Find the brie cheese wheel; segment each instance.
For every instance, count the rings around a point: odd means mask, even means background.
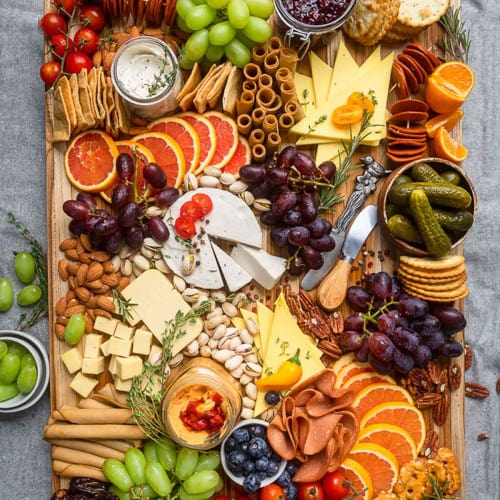
[[[234,292],[240,289],[246,285],[252,280],[252,276],[229,256],[229,255],[212,241],[211,243],[217,261],[227,287],[230,292]]]

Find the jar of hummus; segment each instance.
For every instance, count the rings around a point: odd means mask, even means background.
[[[182,86],[182,78],[176,57],[171,48],[164,41],[148,36],[139,36],[131,39],[121,45],[116,54],[111,67],[111,76],[114,87],[122,98],[128,110],[138,116],[150,120],[163,116],[176,110],[177,106],[176,97]]]
[[[181,446],[204,450],[218,446],[238,421],[241,409],[241,397],[239,385],[226,370],[213,360],[205,358],[194,358],[188,362],[183,370],[166,389],[166,393],[162,405],[162,415],[168,435]]]

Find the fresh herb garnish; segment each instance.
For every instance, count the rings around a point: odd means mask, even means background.
[[[118,309],[118,313],[121,317],[123,323],[126,323],[128,319],[132,319],[133,315],[130,307],[136,306],[136,303],[131,302],[131,299],[126,299],[121,295],[117,289],[113,288],[112,290],[113,300],[116,305],[117,305]]]
[[[169,87],[175,76],[175,71],[173,70],[167,71],[170,66],[170,61],[171,59],[168,47],[165,47],[164,50],[163,66],[161,69],[159,74],[154,76],[154,80],[148,87],[148,97],[152,97],[160,89]]]
[[[325,115],[322,115],[317,119],[315,121],[312,125],[308,123],[308,132],[301,137],[304,138],[311,134],[315,132],[317,126],[324,122],[327,118],[327,114],[323,114]]]
[[[470,38],[470,30],[466,28],[465,24],[461,19],[461,8],[457,8],[450,6],[443,17],[439,20],[439,24],[443,27],[445,33],[442,38],[436,44],[444,51],[446,60],[450,60],[461,61],[467,63],[468,59],[471,41]]]

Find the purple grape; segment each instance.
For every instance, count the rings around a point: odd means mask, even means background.
[[[288,226],[299,226],[302,222],[302,216],[300,211],[293,209],[292,209],[285,213],[283,217],[283,222]]]
[[[275,215],[280,217],[284,216],[286,212],[293,208],[297,203],[299,198],[297,194],[292,191],[285,191],[287,192],[280,193],[276,199],[272,204],[272,208],[271,209]]]
[[[140,212],[140,208],[138,204],[134,202],[129,202],[122,207],[119,213],[118,218],[119,225],[124,228],[129,228],[137,224]]]
[[[391,296],[394,300],[398,300],[400,298],[403,288],[402,290],[402,285],[399,279],[398,278],[393,276],[391,279],[392,281],[392,287]]]
[[[333,250],[335,247],[335,240],[329,235],[325,234],[319,238],[312,238],[309,243],[311,247],[312,247],[320,252],[327,252]]]
[[[295,226],[297,227],[292,227],[288,233],[288,242],[293,245],[298,246],[303,246],[308,243],[310,238],[310,234],[308,229],[302,226]]]
[[[282,248],[286,247],[288,244],[288,233],[292,230],[288,227],[274,226],[271,230],[271,240],[277,247]]]
[[[277,156],[276,162],[279,167],[290,168],[293,164],[293,160],[297,150],[294,146],[287,146],[281,150]]]
[[[355,313],[350,315],[344,320],[344,330],[352,330],[358,332],[363,332],[364,321],[360,314],[359,313]]]
[[[100,216],[95,215],[91,215],[85,220],[85,224],[87,231],[91,232],[95,232],[95,228],[96,224],[103,218]]]
[[[66,200],[63,204],[63,209],[64,213],[73,219],[78,220],[85,220],[89,213],[89,206],[85,203],[81,201],[73,200]]]
[[[328,160],[327,160],[323,162],[318,166],[318,170],[321,172],[321,176],[324,181],[330,182],[330,183],[334,181],[336,173],[336,166],[332,161]]]
[[[254,196],[256,198],[267,198],[271,194],[273,186],[266,180],[252,185],[247,181],[243,181],[250,185],[248,189]],[[241,173],[241,168],[240,171]],[[241,174],[240,177],[241,179]]]
[[[302,193],[300,200],[299,209],[302,215],[303,220],[305,223],[312,222],[318,215],[318,206],[316,198],[310,193]]]
[[[144,237],[140,227],[136,226],[132,226],[127,229],[124,235],[125,241],[130,248],[133,249],[139,248],[142,244],[144,240]]]
[[[123,237],[121,233],[121,231],[116,231],[107,237],[105,241],[105,247],[106,251],[107,251],[114,254],[118,252],[120,249],[123,243]]]
[[[393,317],[395,321],[395,326],[399,326],[407,328],[409,328],[410,324],[410,321],[401,314],[397,309],[394,309],[388,312],[389,316]]]
[[[128,153],[120,153],[116,160],[116,167],[119,178],[123,181],[129,181],[133,178],[135,169],[134,160]]]
[[[162,243],[168,240],[169,236],[169,230],[165,223],[160,217],[151,217],[148,221],[147,226],[150,232],[152,237],[158,242]]]
[[[71,233],[78,236],[87,232],[87,229],[86,224],[84,220],[80,220],[72,219],[69,223],[69,229]]]
[[[420,318],[426,315],[429,311],[429,306],[427,302],[421,299],[414,297],[409,296],[407,297],[402,297],[399,302],[398,306],[398,310],[407,318],[411,319],[415,319]]]
[[[313,220],[307,223],[306,226],[309,230],[312,238],[319,238],[328,232],[326,231],[325,230],[324,219],[318,218],[318,217]]]
[[[306,245],[300,250],[300,254],[304,261],[307,266],[312,269],[320,269],[324,262],[323,258],[319,252],[310,246]]]
[[[415,366],[415,362],[413,356],[400,350],[396,348],[393,354],[393,358],[392,362],[397,371],[404,373],[409,372]]]
[[[158,164],[150,162],[145,165],[143,171],[143,175],[146,180],[154,187],[158,189],[162,189],[166,186],[167,182],[167,176],[163,170]]]
[[[389,361],[388,363],[379,359],[371,352],[369,352],[367,360],[375,371],[383,375],[389,374],[393,371],[391,363]]]
[[[144,239],[147,238],[152,237],[152,235],[148,225],[147,224],[143,224],[139,226],[140,228]]]
[[[379,331],[388,335],[392,334],[392,333],[396,327],[396,322],[393,316],[391,316],[388,314],[381,314],[377,319],[377,326]]]
[[[371,300],[371,296],[364,288],[357,286],[352,286],[347,289],[346,298],[351,306],[355,311],[364,312],[368,311]]]
[[[96,222],[94,227],[94,231],[98,234],[102,236],[108,236],[118,231],[119,227],[118,221],[116,217],[111,216],[106,218],[102,218]]]
[[[90,243],[93,249],[103,249],[105,246],[105,237],[98,234],[92,231],[88,233]]]
[[[177,188],[173,187],[167,187],[155,194],[155,204],[160,208],[166,208],[171,206],[179,197],[179,192]]]
[[[441,324],[445,329],[447,334],[450,335],[464,329],[466,325],[466,320],[462,312],[452,306],[441,305],[433,307],[433,314],[437,317]]]
[[[391,276],[384,272],[377,272],[369,275],[369,279],[367,282],[367,291],[373,295],[377,298],[382,300],[390,297],[392,293],[392,281]]]
[[[436,316],[432,315],[426,315],[425,317],[416,320],[411,323],[411,328],[417,332],[422,334],[422,336],[429,336],[433,332],[441,329],[441,324],[439,320]]]
[[[271,168],[266,171],[266,177],[269,182],[274,185],[284,185],[288,183],[289,170],[279,167]]]
[[[302,257],[298,255],[297,255],[289,262],[288,271],[289,274],[293,276],[297,276],[299,275],[306,270],[306,265]]]
[[[273,226],[281,223],[282,221],[282,217],[278,216],[271,210],[268,210],[261,213],[259,218],[260,218],[261,223],[267,225],[271,225]]]
[[[340,341],[341,345],[345,350],[350,351],[356,351],[361,348],[365,340],[364,335],[358,331],[348,330],[344,330],[340,335]]]
[[[385,334],[381,332],[376,331],[371,334],[368,339],[368,344],[370,351],[376,358],[385,363],[389,363],[392,359],[394,348],[394,344],[392,340]]]
[[[79,192],[77,196],[76,195],[76,200],[84,203],[91,209],[97,208],[97,204],[95,199],[93,195],[87,192]]]
[[[446,341],[446,337],[444,333],[440,330],[433,332],[430,336],[424,337],[422,338],[422,342],[429,347],[432,351],[439,349]]]
[[[266,178],[266,168],[264,165],[260,165],[250,164],[251,165],[246,165],[241,168],[239,172],[240,179],[244,182],[248,184],[255,184],[262,183]]]
[[[462,355],[464,351],[463,345],[459,342],[454,340],[451,340],[446,342],[438,348],[438,352],[442,355],[448,357],[458,357]]]
[[[396,346],[409,352],[413,352],[417,349],[420,344],[420,340],[416,332],[400,327],[396,327],[392,334],[391,338]]]
[[[362,362],[367,362],[370,351],[367,340],[366,338],[359,349],[355,351],[355,356],[357,361]]]
[[[325,219],[319,219],[322,221],[324,228],[324,234],[330,234],[332,230],[332,226],[331,222]]]
[[[432,351],[428,346],[424,345],[420,345],[412,354],[416,366],[424,368],[432,358]]]
[[[310,157],[304,153],[297,151],[293,157],[292,162],[295,167],[299,173],[307,178],[310,178],[315,170],[316,166],[314,161]]]
[[[119,209],[132,200],[133,194],[133,189],[131,184],[119,184],[114,187],[112,192],[111,199],[111,203],[114,208],[118,210]]]

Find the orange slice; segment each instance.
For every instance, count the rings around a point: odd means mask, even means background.
[[[386,448],[377,444],[371,443],[359,443],[354,446],[347,457],[357,462],[366,470],[369,475],[372,482],[373,494],[375,496],[382,491],[391,491],[398,477],[399,471],[399,466],[396,457]]]
[[[250,163],[251,161],[251,149],[248,142],[245,137],[240,135],[238,139],[238,144],[235,152],[232,157],[229,161],[223,168],[223,172],[231,173],[238,177],[240,168]]]
[[[338,372],[337,377],[335,384],[335,387],[338,388],[342,387],[347,380],[352,377],[358,374],[367,372],[374,373],[373,368],[370,363],[366,362],[360,362],[355,360],[345,366]]]
[[[380,445],[389,450],[396,457],[399,467],[416,458],[417,452],[415,443],[408,432],[401,427],[389,424],[373,424],[361,430],[358,439],[358,443],[372,443]]]
[[[64,159],[64,165],[66,174],[70,183],[76,188],[82,191],[93,192],[99,192],[104,190],[113,184],[117,176],[115,162],[119,153],[116,145],[112,137],[100,130],[90,130],[82,133],[75,137],[67,148]]]
[[[221,168],[225,166],[231,159],[235,152],[238,145],[238,138],[239,136],[236,123],[233,119],[220,112],[214,111],[209,111],[203,115],[211,122],[215,129],[216,135],[216,149],[213,157],[207,166],[211,166]]]
[[[359,373],[345,380],[341,387],[345,389],[353,391],[356,394],[362,390],[366,386],[376,383],[383,383],[394,384],[396,383],[393,378],[388,375],[384,375],[373,371],[367,372]]]
[[[399,401],[413,404],[413,400],[410,394],[402,387],[394,384],[380,383],[375,383],[365,387],[358,392],[351,406],[359,420],[371,409],[376,406],[383,403]]]
[[[373,486],[370,476],[364,467],[356,461],[349,458],[346,458],[338,469],[345,477],[346,481],[348,481],[353,492],[361,492],[356,496],[356,500],[371,500],[373,496]]]
[[[146,198],[150,195],[150,186],[144,179],[142,174],[144,166],[148,163],[156,161],[150,150],[143,145],[130,140],[124,140],[120,141],[114,141],[120,154],[125,153],[129,154],[133,158],[137,158],[137,176],[136,183],[138,196]],[[113,184],[108,188],[100,193],[101,196],[106,202],[111,203],[111,196],[114,188],[118,182],[118,177]]]
[[[434,152],[437,157],[458,163],[462,162],[468,156],[468,150],[461,144],[454,140],[444,126],[442,126],[437,129],[433,142]]]
[[[472,89],[474,84],[474,74],[471,68],[463,62],[455,61],[451,61],[439,65],[428,78],[425,91],[425,98],[431,109],[438,113],[451,113],[458,109],[465,101]]]
[[[376,424],[390,424],[400,426],[409,433],[415,443],[417,452],[419,452],[423,445],[426,433],[426,428],[424,419],[421,411],[411,404],[402,402],[391,402],[378,405],[367,412],[360,420],[360,429],[362,430],[371,425]]]
[[[156,162],[164,171],[167,177],[167,187],[180,187],[183,181],[185,170],[185,160],[181,149],[177,142],[168,135],[160,132],[147,132],[134,137],[134,142],[146,146],[153,154]]]
[[[464,114],[464,112],[461,108],[452,113],[442,114],[437,115],[432,118],[425,123],[425,127],[428,137],[433,138],[440,126],[444,126],[446,130],[450,131],[460,122]]]
[[[334,373],[335,373],[337,377],[338,375],[342,369],[343,368],[350,363],[355,362],[356,358],[354,352],[350,352],[348,353],[343,355],[337,360],[335,362],[332,366],[332,369]]]
[[[199,164],[197,168],[193,173],[198,174],[202,172],[207,165],[211,162],[216,150],[217,140],[215,128],[209,120],[202,115],[192,112],[186,112],[184,113],[180,113],[178,116],[189,123],[193,127],[197,134],[200,142],[200,151]]]
[[[185,169],[186,173],[195,171],[199,167],[200,151],[200,140],[196,131],[187,121],[176,116],[172,116],[159,119],[151,123],[148,127],[153,131],[161,132],[165,133],[174,139],[181,148],[185,161]]]

